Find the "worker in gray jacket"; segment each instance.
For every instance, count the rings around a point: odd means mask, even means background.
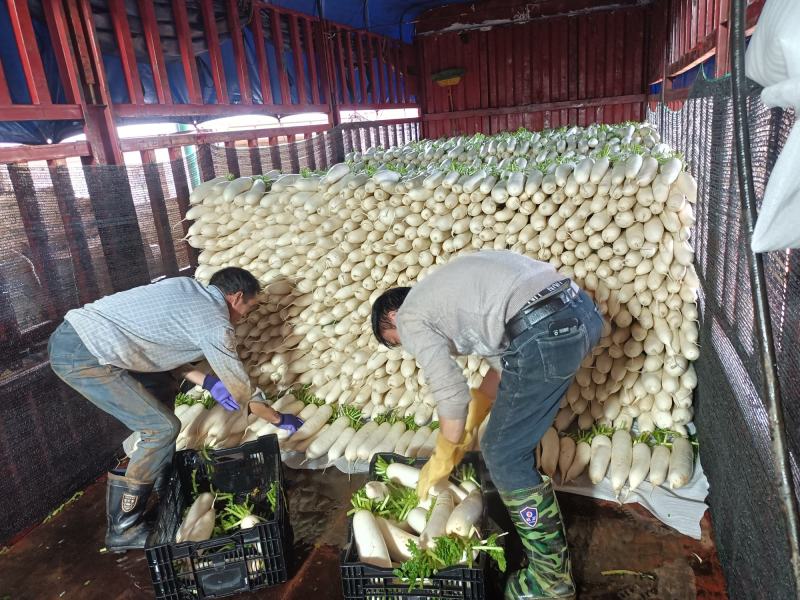
[[[64,321],[51,336],[48,349],[52,368],[61,379],[99,408],[117,418],[130,429],[140,433],[141,439],[124,473],[109,473],[106,496],[108,526],[105,543],[109,550],[118,551],[144,547],[149,530],[143,516],[154,483],[169,465],[181,425],[174,413],[173,404],[177,381],[169,372],[175,370],[189,382],[202,386],[225,409],[234,411],[247,404],[251,396],[249,378],[237,354],[234,326],[258,303],[259,283],[253,275],[244,269],[229,267],[214,273],[207,288],[192,278],[177,277],[113,294],[66,313]],[[281,414],[260,403],[252,410],[282,428],[294,432],[302,422],[294,416]],[[214,373],[206,373],[185,365],[206,358]]]
[[[391,347],[400,345],[417,359],[437,406],[440,429],[436,449],[420,475],[418,493],[424,499],[430,487],[447,477],[473,443],[477,429],[491,408],[491,415],[480,444],[486,465],[521,539],[528,559],[528,567],[510,575],[505,594],[508,599],[569,598],[575,591],[560,512],[550,480],[536,471],[534,449],[558,412],[560,402],[584,359],[601,337],[603,321],[591,298],[552,266],[509,251],[482,251],[459,257],[436,269],[412,288],[400,287],[385,291],[373,304],[372,327],[379,342]],[[471,390],[453,355],[485,356],[493,366],[478,389]]]

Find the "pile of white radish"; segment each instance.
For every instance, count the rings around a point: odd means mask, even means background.
[[[575,420],[582,431],[596,424],[630,430],[635,420],[641,433],[663,427],[684,435],[693,416],[692,393],[697,381],[691,362],[698,357],[696,292],[699,285],[689,241],[697,192],[695,180],[649,124],[631,124],[459,137],[352,154],[321,176],[281,175],[216,179],[199,185],[191,194],[189,244],[201,250],[196,277],[205,282],[224,265],[248,268],[265,285],[263,302],[237,328],[239,350],[254,384],[274,394],[303,383],[327,405],[356,406],[367,419],[392,412],[399,418],[411,417],[420,427],[435,419],[433,399],[414,360],[400,349],[379,347],[371,331],[369,315],[374,298],[393,285],[411,285],[459,253],[483,249],[508,249],[549,262],[592,294],[606,321],[602,339],[584,363],[562,401],[556,429],[563,430]],[[472,355],[458,359],[473,387],[490,366]],[[328,421],[328,428],[363,443],[366,432]],[[347,453],[351,446],[333,443],[329,448]],[[312,454],[322,451],[322,441]]]
[[[465,462],[456,471],[455,477],[458,482],[445,481],[431,489],[429,497],[421,502],[415,492],[421,470],[402,462],[386,462],[381,455],[376,462],[375,471],[379,480],[369,482],[354,494],[352,516],[353,539],[359,561],[381,568],[397,568],[396,573],[408,580],[412,586],[439,570],[459,564],[472,564],[477,552],[482,550],[497,560],[504,567],[503,550],[496,543],[497,535],[490,536],[488,540],[481,540],[479,530],[483,513],[483,495],[473,466]]]
[[[614,430],[606,426],[598,425],[590,430],[560,436],[554,427],[549,428],[537,449],[537,464],[543,473],[554,479],[560,471],[562,484],[572,482],[587,470],[591,484],[597,484],[607,477],[618,500],[625,488],[625,498],[647,479],[654,487],[668,482],[670,489],[678,489],[688,484],[693,475],[694,455],[692,444],[688,438],[676,432],[658,429],[652,432],[644,432],[634,436],[624,428]]]
[[[181,429],[176,441],[176,450],[194,449],[198,450],[204,447],[215,448],[231,448],[253,439],[246,436],[248,417],[246,410],[229,411],[213,400],[208,393],[203,391],[201,387],[197,386],[185,394],[177,394],[175,413],[181,423]],[[252,414],[249,420],[253,420]]]

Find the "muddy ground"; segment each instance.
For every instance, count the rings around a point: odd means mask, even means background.
[[[565,518],[573,561],[573,569],[581,600],[715,600],[727,598],[724,579],[711,536],[711,523],[707,512],[703,522],[703,538],[697,542],[663,525],[638,505],[620,506],[563,493],[559,498]],[[103,478],[86,489],[85,494],[49,522],[38,527],[0,554],[0,600],[98,599],[140,600],[154,597],[144,552],[138,551],[119,555],[102,553],[105,524],[105,482]],[[349,477],[333,469],[326,472],[287,470],[287,491],[295,537],[295,561],[290,582],[233,599],[293,600],[342,599],[339,569],[340,552],[347,535],[347,512],[350,494],[364,483],[364,476]],[[491,514],[503,525],[503,510],[491,501]],[[509,559],[513,566],[516,553],[512,551]]]

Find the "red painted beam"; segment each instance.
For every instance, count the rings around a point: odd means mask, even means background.
[[[109,0],[109,11],[120,56],[120,60],[130,103],[135,104],[140,104],[144,103],[142,88],[139,76],[126,7],[125,0]]]
[[[333,53],[337,64],[336,72],[338,73],[339,81],[339,89],[337,93],[340,92],[341,104],[348,102],[349,99],[347,93],[347,80],[345,70],[345,60],[343,50],[342,38],[344,34],[342,28],[336,27],[334,35],[337,46],[337,52]]]
[[[608,105],[616,105],[643,102],[647,99],[646,94],[635,94],[631,95],[595,98],[571,101],[571,100],[495,108],[424,114],[422,117],[424,121],[433,121],[482,116],[494,116],[543,111],[558,111]]]
[[[313,23],[311,19],[303,19],[304,35],[306,42],[307,58],[310,71],[310,77],[312,97],[311,100],[313,104],[320,104],[319,82],[317,70],[317,53]]]
[[[91,152],[87,142],[83,141],[44,145],[22,145],[11,147],[4,147],[0,148],[0,164],[13,163],[20,163],[45,160],[54,160],[84,156],[89,156]]]
[[[274,104],[271,86],[263,28],[262,15],[261,8],[255,6],[251,26],[254,37],[257,66],[260,82],[260,86],[263,104]]]
[[[216,93],[216,100],[217,104],[228,104],[227,87],[221,53],[212,0],[199,0],[204,24],[206,41],[209,53],[209,57],[211,65],[212,76]]]
[[[240,24],[237,0],[227,0],[226,7],[229,31],[232,42],[242,103],[248,104],[252,102],[248,70],[243,37]]]
[[[300,38],[298,17],[290,14],[289,21],[290,29],[291,45],[295,69],[295,79],[297,87],[298,103],[302,105],[307,104],[308,102],[303,55],[303,50]]]
[[[7,0],[7,6],[10,20],[32,104],[48,104],[52,102],[40,54],[36,42],[36,38],[28,6],[27,0]]]
[[[185,0],[172,0],[173,21],[175,25],[176,31],[187,88],[189,102],[197,104],[202,103],[202,95],[200,88],[199,79],[196,62],[192,45],[191,33],[188,21],[188,14]]]
[[[385,61],[383,52],[383,48],[386,43],[386,39],[375,36],[375,42],[377,54],[377,67],[379,71],[379,77],[381,85],[381,102],[391,102],[392,100],[390,95],[386,76]]]
[[[373,36],[367,35],[366,39],[368,51],[368,55],[369,67],[371,75],[372,91],[372,96],[371,100],[372,104],[383,103],[383,97],[376,66],[374,58]]]
[[[677,102],[682,102],[688,99],[691,88],[687,87],[688,88],[682,88],[665,90],[664,95],[664,103]],[[649,102],[661,102],[661,94],[654,94],[647,97]]]
[[[348,30],[345,30],[344,35],[345,35],[346,57],[349,76],[349,80],[347,82],[347,87],[349,96],[351,103],[357,103],[355,91],[355,72],[353,63],[354,59],[352,40],[352,31]]]
[[[363,36],[359,31],[356,34],[359,63],[359,77],[361,93],[361,103],[367,103],[367,88],[366,63],[364,49]]]
[[[77,64],[72,49],[69,26],[62,2],[58,0],[45,0],[44,7],[44,12],[58,67],[61,80],[64,85],[65,99],[71,104],[80,102],[81,96],[80,80],[77,70]],[[0,84],[0,103],[2,103],[2,88]],[[0,66],[0,79],[2,79],[2,70]]]
[[[384,120],[368,123],[361,122],[343,123],[340,127],[344,130],[367,129],[374,126],[377,124],[382,127],[387,126],[418,124],[422,120],[419,118],[405,118],[407,119]]]
[[[19,121],[42,120],[81,120],[83,116],[82,110],[80,105],[61,104],[38,105],[22,104],[10,104],[0,108],[0,121]]]
[[[0,64],[0,106],[5,105],[9,105],[12,103],[3,68],[2,64]]]
[[[405,108],[410,109],[415,108],[419,109],[421,105],[414,103],[395,103],[389,102],[375,103],[369,102],[364,104],[341,104],[338,108],[342,110],[374,110],[397,109]]]
[[[138,0],[139,17],[142,23],[145,40],[153,74],[153,81],[159,103],[172,103],[172,98],[164,56],[161,43],[158,25],[152,0]]]
[[[292,104],[287,72],[285,64],[284,43],[280,13],[272,9],[270,17],[273,42],[275,49],[276,63],[278,71],[281,94],[281,104],[288,106]]]
[[[231,115],[252,114],[266,114],[275,116],[308,112],[327,112],[328,105],[299,105],[269,104],[265,105],[221,104],[203,104],[199,105],[185,104],[172,104],[168,105],[154,104],[135,105],[127,104],[116,104],[114,107],[115,115],[120,118],[155,117],[170,117],[174,116],[193,117],[222,117]],[[0,119],[3,119],[3,109],[0,109]]]
[[[327,125],[251,129],[239,131],[179,133],[135,138],[127,138],[120,141],[121,148],[125,152],[142,151],[181,146],[234,142],[240,140],[246,140],[262,138],[269,138],[311,133],[324,131],[328,129]]]
[[[82,76],[87,86],[97,85],[97,81],[94,75],[94,68],[92,64],[90,51],[87,38],[88,33],[85,29],[80,7],[77,0],[66,0],[66,3],[72,30],[76,32],[75,39],[75,44]]]

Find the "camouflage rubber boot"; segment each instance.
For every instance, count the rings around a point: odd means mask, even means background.
[[[527,567],[510,574],[505,590],[505,600],[526,600],[560,598],[574,598],[575,590],[571,572],[571,564],[559,507],[552,486],[550,478],[544,477],[544,482],[535,487],[500,493],[522,542],[524,552],[528,560]]]

